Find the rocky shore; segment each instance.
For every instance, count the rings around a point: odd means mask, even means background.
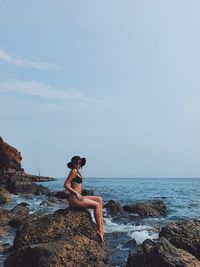
[[[153,240],[147,239],[139,246],[133,251],[130,251],[127,262],[127,267],[200,267],[200,220],[190,220],[188,221],[180,221],[173,223],[169,224],[162,228],[159,234],[159,238],[157,240]]]
[[[11,201],[14,195],[44,195],[45,199],[40,205],[44,206],[63,205],[68,205],[68,199],[69,193],[65,190],[52,192],[47,187],[33,183],[37,181],[47,181],[52,179],[52,178],[27,175],[21,167],[21,153],[11,147],[12,154],[8,148],[9,153],[5,154],[5,147],[10,147],[2,143],[2,137],[0,140],[0,164],[1,168],[0,181],[0,237],[2,238],[6,233],[9,227],[16,230],[16,234],[12,247],[10,247],[5,243],[0,246],[0,253],[6,255],[4,266],[9,267],[71,267],[76,266],[87,267],[98,266],[96,267],[112,266],[109,261],[108,254],[107,240],[102,244],[96,231],[97,227],[88,209],[67,207],[63,209],[59,209],[51,214],[35,213],[31,214],[27,203],[20,203],[10,210],[5,209],[5,205]],[[200,267],[200,220],[183,220],[167,224],[159,230],[159,238],[155,239],[146,239],[142,244],[138,245],[134,239],[127,242],[134,244],[134,249],[130,249],[126,264],[127,267]],[[108,215],[114,218],[129,214],[142,218],[153,217],[162,217],[167,215],[168,211],[164,202],[160,200],[131,203],[122,206],[121,204],[112,199],[103,205]],[[93,190],[83,190],[82,195],[94,195]],[[40,178],[44,180],[36,180]]]

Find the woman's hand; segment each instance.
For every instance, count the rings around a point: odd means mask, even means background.
[[[76,197],[79,199],[77,200],[84,201],[84,199],[79,192],[76,192]]]

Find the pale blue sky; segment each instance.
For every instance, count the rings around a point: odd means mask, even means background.
[[[86,177],[200,177],[200,144],[199,140],[200,132],[199,116],[200,112],[200,5],[200,1],[170,0],[166,1],[154,0],[127,1],[111,0],[71,0],[0,0],[0,115],[1,129],[0,134],[4,140],[19,149],[23,155],[22,165],[27,172],[44,175],[63,177],[69,172],[65,164],[76,154],[87,158],[87,164],[82,171]]]

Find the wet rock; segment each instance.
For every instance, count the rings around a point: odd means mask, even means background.
[[[0,187],[0,204],[5,204],[11,200],[11,197],[10,192],[5,189]]]
[[[148,202],[139,203],[128,205],[124,205],[123,208],[124,211],[132,213],[137,214],[140,216],[144,217],[149,216],[166,216],[167,214],[167,209],[163,201],[150,201]]]
[[[132,248],[136,247],[137,243],[135,239],[132,239],[127,241],[123,243],[122,244],[122,248],[129,248],[134,247]]]
[[[183,249],[192,254],[197,258],[200,260],[200,220],[190,220],[188,221],[180,221],[173,223],[169,224],[161,229],[161,230],[158,236],[167,238],[172,244],[178,248],[179,248]]]
[[[12,253],[9,256],[5,263],[5,267],[21,267],[26,266],[33,267],[46,266],[44,267],[79,266],[87,267],[94,266],[108,266],[107,261],[108,263],[106,248],[106,243],[102,244],[99,237],[96,232],[97,228],[95,223],[93,221],[90,212],[86,209],[70,207],[66,209],[58,210],[52,214],[50,214],[40,217],[34,219],[33,217],[22,224],[18,230],[14,241]]]
[[[93,196],[94,195],[94,191],[92,190],[83,189],[81,193],[83,197],[84,196],[88,196],[86,195],[90,196]]]
[[[0,220],[1,226],[9,225],[16,228],[19,227],[22,222],[28,217],[29,213],[29,208],[28,208],[26,203],[20,203],[14,208],[10,211],[6,210],[7,209],[0,208]]]
[[[19,204],[10,211],[10,214],[12,214],[12,217],[8,224],[12,227],[17,228],[21,225],[21,224],[29,215],[29,210],[28,206],[30,206],[26,203],[23,202]]]
[[[139,246],[138,246],[136,250],[132,251],[129,252],[128,260],[126,266],[129,267],[193,267],[199,267],[200,263],[194,256],[183,250],[175,247],[166,239],[163,237],[155,241],[148,239],[147,239]]]
[[[113,200],[110,200],[104,205],[104,209],[105,207],[108,213],[109,214],[113,216],[120,214],[124,211],[123,210],[120,203],[117,202]]]

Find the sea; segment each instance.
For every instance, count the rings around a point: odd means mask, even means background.
[[[105,229],[105,237],[108,249],[108,256],[111,266],[116,267],[122,267],[126,266],[129,251],[135,248],[139,244],[148,238],[152,239],[157,238],[160,230],[165,224],[179,220],[196,219],[200,219],[200,178],[123,178],[84,178],[83,183],[83,189],[93,190],[95,195],[102,196],[104,205],[111,199],[123,205],[146,201],[163,200],[167,207],[168,212],[166,217],[157,217],[141,218],[136,214],[125,214],[112,217],[107,213],[104,207],[103,214]],[[8,209],[11,209],[21,202],[25,202],[29,204],[30,213],[41,212],[45,214],[52,213],[56,210],[68,207],[67,205],[62,205],[48,206],[40,205],[47,196],[39,195],[23,195],[25,196],[12,195],[12,201],[4,206]],[[64,190],[63,185],[66,178],[57,178],[57,180],[48,182],[38,183],[48,187],[51,191]],[[7,246],[12,246],[16,233],[15,229],[8,227],[7,233],[0,242],[0,244],[7,244]],[[8,255],[0,254],[0,267]],[[87,209],[91,212],[92,218],[95,222],[94,217],[93,209]]]

